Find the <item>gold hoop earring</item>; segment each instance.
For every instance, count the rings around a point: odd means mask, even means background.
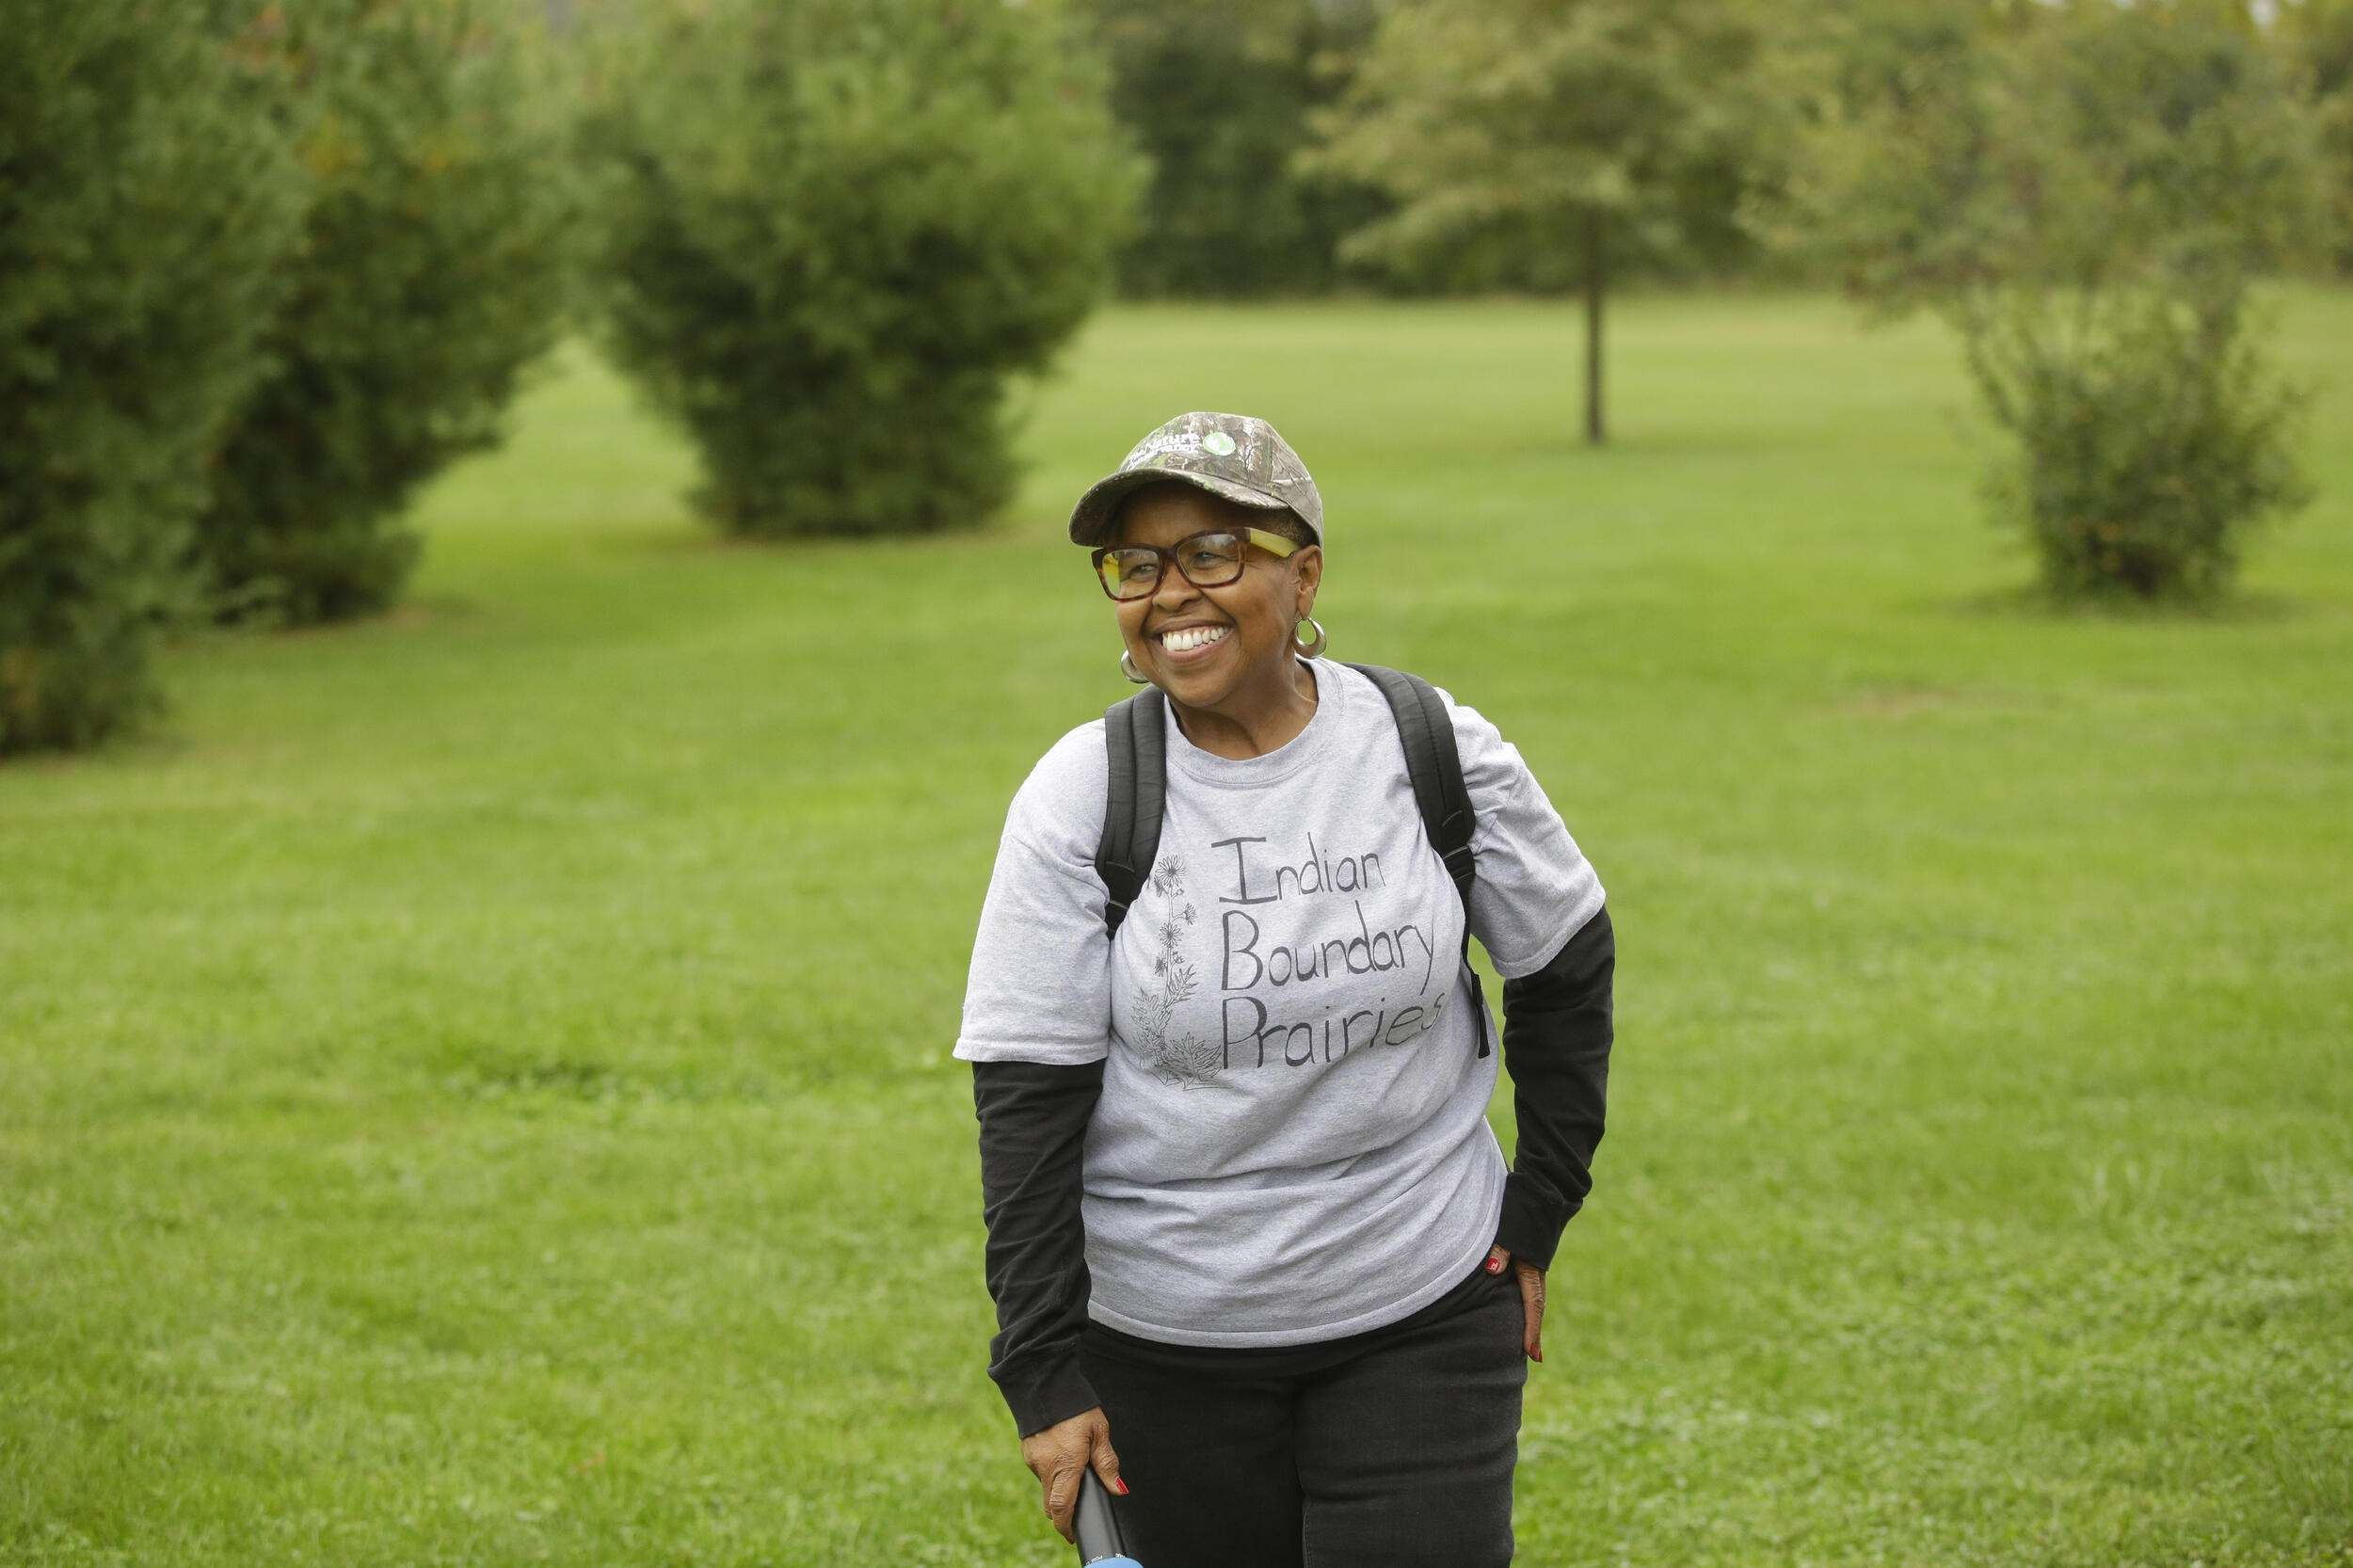
[[[1295,648],[1301,656],[1311,659],[1321,656],[1325,650],[1327,640],[1325,630],[1310,616],[1301,617],[1299,625],[1312,626],[1315,630],[1312,641],[1301,639],[1295,624],[1293,637]]]
[[[1121,672],[1128,681],[1137,684],[1150,684],[1150,678],[1137,669],[1128,651],[1124,648],[1118,662]]]

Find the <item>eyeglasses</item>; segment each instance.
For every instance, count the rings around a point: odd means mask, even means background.
[[[1132,600],[1151,596],[1161,580],[1163,562],[1172,563],[1185,579],[1199,587],[1226,585],[1240,579],[1244,568],[1247,545],[1255,544],[1279,558],[1290,556],[1300,546],[1282,536],[1254,528],[1206,532],[1189,536],[1173,547],[1126,546],[1097,548],[1091,553],[1096,572],[1107,595],[1115,600]]]

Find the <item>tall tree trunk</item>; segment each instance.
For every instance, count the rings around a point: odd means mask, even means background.
[[[1604,348],[1604,304],[1606,289],[1606,215],[1596,210],[1587,215],[1585,284],[1586,305],[1586,434],[1589,444],[1597,446],[1605,443],[1603,361]]]

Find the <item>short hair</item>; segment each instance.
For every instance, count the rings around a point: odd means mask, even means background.
[[[1279,535],[1302,547],[1318,544],[1315,535],[1303,519],[1289,506],[1277,509],[1244,507],[1241,509],[1253,514],[1254,524]]]

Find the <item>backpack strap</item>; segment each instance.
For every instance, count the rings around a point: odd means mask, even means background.
[[[1410,776],[1429,840],[1439,855],[1465,904],[1476,877],[1471,846],[1476,822],[1463,776],[1455,737],[1443,701],[1429,682],[1408,672],[1353,663],[1349,665],[1374,680],[1390,705],[1406,758]]]
[[[1349,665],[1373,680],[1388,702],[1397,726],[1427,839],[1439,855],[1456,887],[1464,908],[1463,963],[1471,982],[1480,1058],[1491,1054],[1482,981],[1468,960],[1469,900],[1476,874],[1471,842],[1477,823],[1463,776],[1455,735],[1444,702],[1431,683],[1408,672],[1352,662]]]
[[[1109,935],[1115,937],[1132,902],[1140,892],[1157,856],[1165,800],[1165,696],[1155,685],[1108,707],[1105,713],[1105,734],[1109,773],[1104,825],[1096,854],[1096,870],[1106,889],[1105,922]]]

